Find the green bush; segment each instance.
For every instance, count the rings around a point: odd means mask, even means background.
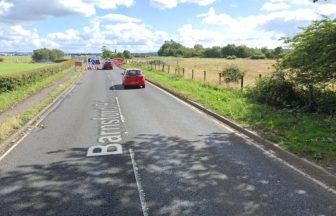
[[[273,76],[267,76],[262,78],[257,81],[255,87],[250,88],[247,93],[250,97],[258,102],[267,104],[272,106],[283,107],[293,107],[302,106],[304,103],[300,96],[299,91],[295,88],[295,84],[285,79],[284,76],[276,72]]]
[[[244,77],[245,72],[241,70],[238,66],[234,65],[232,65],[222,71],[221,74],[222,78],[223,76],[225,80],[227,82],[239,82],[239,81],[243,75]]]
[[[54,64],[50,66],[29,71],[7,75],[0,76],[0,93],[11,91],[13,91],[22,86],[33,83],[47,77],[69,68],[74,65],[74,62],[70,60],[71,61],[66,61],[61,63],[55,64]]]
[[[254,54],[256,55],[252,55],[250,58],[255,60],[260,59],[266,59],[266,58],[265,54]]]
[[[230,55],[232,56],[227,56],[226,59],[231,60],[237,59],[236,58],[236,56],[234,55]]]

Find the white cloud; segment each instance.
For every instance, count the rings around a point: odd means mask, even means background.
[[[183,3],[189,3],[196,4],[200,6],[204,6],[209,5],[215,2],[217,0],[150,0],[152,6],[162,9],[175,8],[178,4]]]
[[[56,32],[50,33],[45,37],[40,37],[37,31],[33,30],[29,30],[19,25],[0,24],[0,51],[31,51],[34,49],[45,47],[50,48],[59,48],[66,52],[100,52],[102,46],[104,45],[112,50],[116,49],[120,51],[127,49],[133,52],[146,52],[158,50],[165,40],[169,39],[166,32],[154,30],[149,26],[144,24],[140,21],[134,22],[111,22],[106,19],[100,19],[95,17],[91,19],[91,23],[81,29],[75,29],[71,28],[61,32]]]
[[[176,39],[179,42],[188,47],[192,47],[196,44],[201,44],[207,47],[216,46],[214,45],[219,46],[224,44],[223,37],[220,32],[215,31],[206,29],[194,29],[191,24],[186,24],[177,30],[178,35]]]
[[[4,0],[2,1],[0,1],[0,15],[1,15],[5,13],[12,7],[13,7],[13,4],[11,3],[9,3]]]
[[[192,47],[196,44],[201,44],[206,47],[219,46],[223,46],[227,44],[245,45],[251,47],[266,47],[273,48],[282,45],[282,42],[278,40],[286,35],[285,34],[276,32],[261,30],[255,30],[247,31],[243,34],[230,28],[218,30],[200,29],[195,29],[189,24],[183,26],[177,30],[178,34],[175,39],[177,41],[188,47]]]
[[[10,5],[4,1],[0,1],[0,22],[6,22],[17,23],[38,20],[46,19],[50,17],[61,17],[69,15],[76,15],[74,14],[82,15],[87,17],[94,16],[97,8],[105,10],[111,9],[115,9],[120,6],[130,7],[134,4],[135,0],[49,0],[46,4],[46,0],[11,0]]]
[[[271,2],[267,2],[262,6],[261,10],[268,11],[273,11],[287,9],[291,7],[289,4],[282,2],[276,2],[278,3]]]
[[[141,22],[141,20],[136,18],[131,17],[121,14],[111,14],[113,13],[109,14],[103,16],[97,17],[97,19],[102,20],[110,21],[115,22]]]
[[[23,27],[20,25],[10,25],[0,24],[0,47],[1,51],[31,51],[34,49],[44,47],[56,48],[60,46],[56,43],[50,40],[41,38],[36,31],[32,30],[28,30]]]

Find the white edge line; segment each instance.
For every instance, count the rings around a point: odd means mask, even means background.
[[[246,135],[242,134],[239,132],[219,121],[210,116],[198,109],[187,103],[174,95],[149,82],[147,82],[151,85],[162,92],[171,97],[190,108],[205,116],[209,119],[227,130],[244,139],[247,143],[247,144],[251,144],[259,149],[267,156],[272,159],[275,159],[280,162],[312,181],[320,186],[329,192],[334,193],[332,194],[336,195],[336,190],[327,185],[311,176],[303,171],[299,169],[280,158],[275,155],[271,152],[266,150],[261,146],[257,144],[248,137]]]
[[[144,216],[148,216],[145,197],[144,191],[141,184],[140,174],[139,174],[137,165],[134,158],[134,153],[131,147],[129,150],[129,151],[132,162],[133,168],[134,173],[138,190],[140,200],[142,208],[143,214]]]
[[[76,86],[75,85],[69,89],[58,101],[54,104],[43,114],[41,116],[33,125],[35,127],[41,123],[58,105],[63,101],[66,97]],[[26,138],[30,133],[30,131],[26,132],[24,132],[25,134],[12,146],[0,157],[0,161],[2,161],[10,152]]]
[[[115,97],[119,111],[121,120],[124,124],[125,123],[125,119],[121,111],[120,103],[119,102],[118,97]]]

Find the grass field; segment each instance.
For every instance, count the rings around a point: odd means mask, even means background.
[[[4,61],[4,63],[32,63],[32,59],[31,56],[0,56]]]
[[[0,63],[0,76],[2,75],[6,75],[21,72],[28,71],[39,68],[47,66],[51,64],[42,64],[24,63]]]
[[[336,164],[336,119],[326,115],[310,113],[298,110],[296,111],[284,109],[280,110],[264,105],[255,103],[248,98],[244,92],[232,89],[220,88],[218,86],[198,81],[194,81],[170,74],[148,69],[142,67],[146,77],[179,94],[198,102],[222,115],[227,117],[239,123],[245,127],[254,130],[264,137],[278,144],[294,153],[322,163],[332,164]],[[129,65],[131,67],[136,65]]]
[[[203,80],[203,72],[206,71],[207,73],[207,81],[218,84],[219,80],[218,73],[224,69],[231,65],[237,65],[241,69],[245,71],[244,84],[244,88],[253,85],[258,78],[260,74],[263,76],[271,74],[274,70],[273,66],[276,62],[276,60],[261,60],[241,59],[229,60],[221,58],[188,58],[166,57],[149,57],[147,58],[136,58],[132,60],[137,61],[144,61],[159,60],[165,62],[165,64],[170,65],[170,73],[174,73],[176,68],[185,69],[185,77],[191,78],[192,74],[191,70],[194,70],[194,78],[197,80]],[[229,87],[240,88],[240,83],[231,83]],[[227,85],[224,82],[223,85]]]

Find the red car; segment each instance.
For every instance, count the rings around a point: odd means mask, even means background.
[[[113,70],[113,63],[110,61],[106,61],[108,62],[105,62],[103,66],[103,70],[108,70],[109,69]]]
[[[141,70],[139,69],[128,69],[124,72],[123,77],[123,81],[122,83],[125,89],[128,87],[132,86],[136,86],[145,88],[145,78]]]

